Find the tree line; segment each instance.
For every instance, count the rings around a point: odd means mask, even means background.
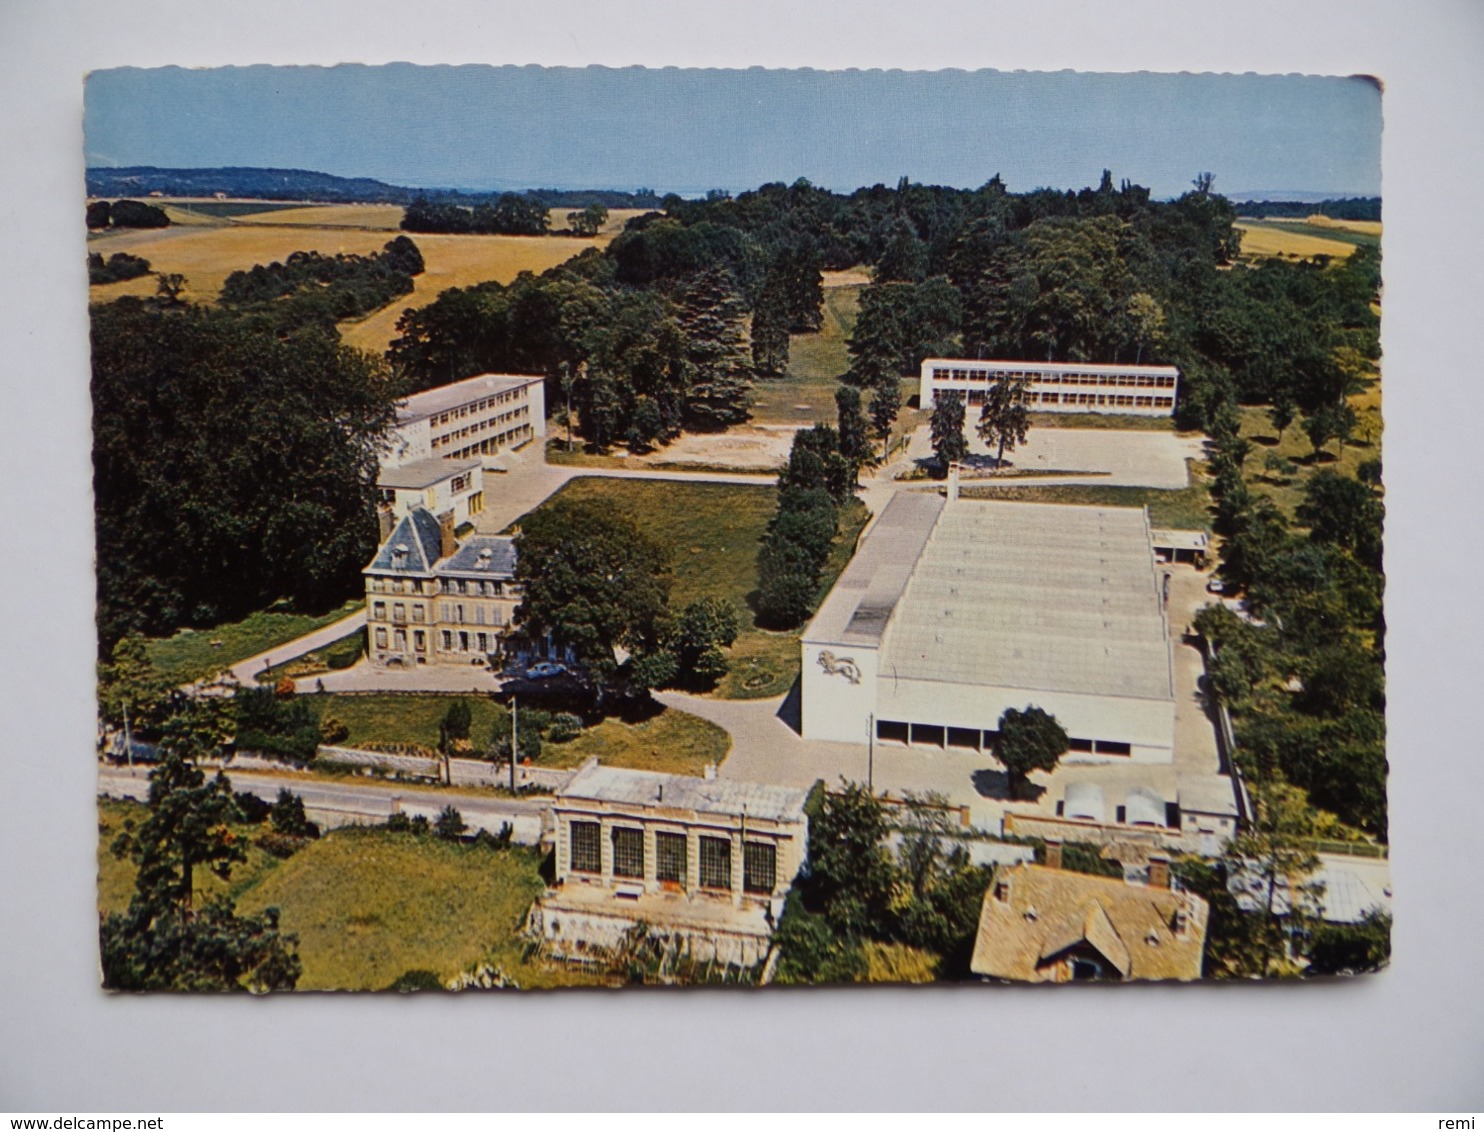
[[[381,251],[370,255],[340,254],[329,256],[313,251],[295,251],[284,260],[233,272],[225,279],[219,301],[236,308],[279,303],[291,309],[277,313],[296,325],[315,320],[332,322],[361,317],[414,290],[413,278],[423,272],[425,265],[419,247],[407,236],[399,236],[386,243]]]
[[[478,203],[468,207],[452,203],[436,202],[420,197],[406,207],[400,226],[406,232],[535,236],[544,235],[549,227],[548,209],[540,199],[506,192],[490,203]]]
[[[171,222],[166,212],[159,207],[128,199],[111,201],[105,200],[89,201],[86,208],[86,225],[91,231],[109,228],[162,228],[170,226]]]
[[[151,265],[147,259],[118,251],[105,260],[101,253],[90,253],[87,258],[89,281],[91,285],[112,283],[140,277],[150,273]]]

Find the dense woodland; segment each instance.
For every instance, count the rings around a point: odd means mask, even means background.
[[[185,304],[166,295],[153,299],[126,298],[92,307],[94,477],[100,650],[105,657],[125,634],[168,635],[181,625],[213,625],[286,599],[303,608],[331,608],[357,589],[361,570],[376,548],[375,483],[378,444],[393,419],[394,387],[382,363],[345,347],[323,326],[277,327],[265,314]]]

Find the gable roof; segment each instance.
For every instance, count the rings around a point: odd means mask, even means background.
[[[415,508],[403,517],[380,547],[366,571],[385,572],[412,575],[431,575],[433,566],[438,560],[441,548],[441,533],[438,521],[431,513],[421,508]]]
[[[984,901],[970,970],[977,974],[1015,981],[1042,982],[1054,979],[1053,963],[1070,950],[1085,944],[1097,951],[1122,978],[1137,980],[1186,980],[1199,979],[1209,911],[1204,899],[1168,889],[1131,885],[1122,880],[1025,864],[1000,869]],[[1177,931],[1177,919],[1183,915],[1184,928]]]

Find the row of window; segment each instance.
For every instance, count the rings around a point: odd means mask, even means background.
[[[509,422],[529,418],[529,409],[526,405],[513,410],[458,428],[434,434],[432,441],[435,448],[456,439],[463,439],[492,429],[498,431]]]
[[[700,889],[732,891],[732,842],[730,838],[700,835],[698,839],[698,876]],[[776,887],[776,846],[769,842],[745,841],[743,845],[743,890],[748,893],[771,894]],[[641,828],[617,826],[611,829],[613,876],[622,878],[643,879],[645,875],[645,834]],[[660,882],[686,885],[688,871],[688,837],[684,834],[660,831],[655,833],[655,877]],[[598,875],[602,873],[601,837],[603,828],[599,822],[572,821],[570,825],[571,839],[571,872]]]
[[[443,424],[455,419],[469,416],[501,404],[506,404],[523,396],[527,392],[523,389],[499,394],[463,405],[438,414],[431,418],[431,424],[435,426]]]
[[[530,425],[526,424],[508,432],[446,454],[451,458],[469,458],[480,455],[492,455],[526,440],[534,435]]]
[[[489,624],[495,626],[504,626],[503,609],[498,606],[488,607],[478,604],[472,605],[466,612],[466,607],[461,603],[441,603],[439,607],[439,621],[460,624],[471,623],[477,625]]]
[[[496,648],[499,637],[496,633],[441,630],[441,649],[445,652],[474,653],[483,656]],[[408,652],[408,638],[406,629],[394,629],[390,635],[386,627],[376,626],[373,637],[375,647],[380,650],[392,649],[399,652]],[[426,633],[422,630],[413,630],[413,652],[427,652]]]
[[[398,602],[393,604],[391,609],[393,622],[404,623],[408,620],[407,607],[404,603]],[[372,608],[372,620],[387,621],[387,603],[383,601],[374,601]],[[422,624],[425,620],[425,610],[423,605],[414,603],[411,607],[411,621]]]
[[[883,720],[878,720],[876,725],[877,739],[911,745],[927,745],[941,748],[949,747],[988,751],[992,749],[999,736],[999,731]],[[1069,751],[1121,756],[1131,756],[1131,745],[1126,742],[1077,738],[1069,738]]]
[[[1139,408],[1169,408],[1173,406],[1173,397],[1145,395],[1037,392],[1031,391],[1025,394],[1026,405],[1088,405]],[[986,398],[986,392],[974,389],[967,394],[967,405],[981,405]]]
[[[933,380],[970,381],[991,383],[1005,377],[1015,380],[1024,378],[1034,385],[1059,384],[1106,386],[1130,388],[1136,387],[1173,388],[1177,381],[1172,375],[1129,375],[1052,372],[1029,372],[953,369],[934,369],[932,373]]]

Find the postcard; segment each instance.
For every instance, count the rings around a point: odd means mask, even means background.
[[[119,991],[450,991],[615,986],[1148,982],[1324,977],[1381,970],[1390,956],[1382,530],[1380,83],[1362,76],[365,66],[99,70],[87,80],[87,205],[98,599],[99,942],[103,987]]]

